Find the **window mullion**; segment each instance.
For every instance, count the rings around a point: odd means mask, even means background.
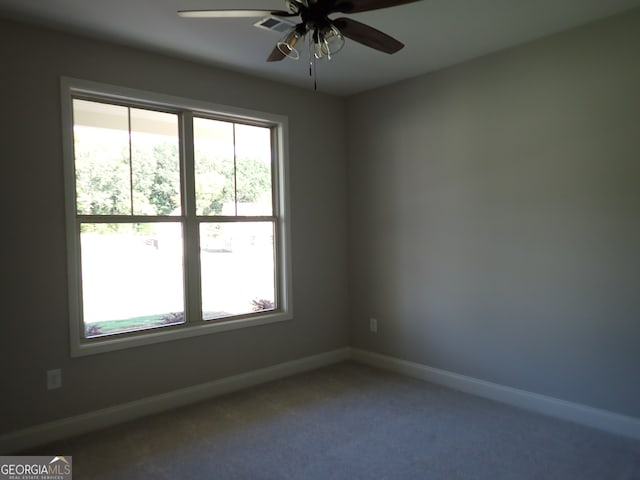
[[[133,182],[134,184],[133,167],[133,159],[132,136],[131,113],[131,108],[127,106],[127,117],[128,139],[129,172],[130,202],[130,211],[131,215],[134,215],[134,189]]]
[[[183,239],[185,268],[185,298],[186,322],[191,323],[202,321],[200,264],[199,229],[199,223],[196,217],[195,175],[194,154],[193,113],[187,111],[181,114],[181,139],[183,159],[182,163],[183,207],[183,228],[184,235]]]
[[[237,156],[236,133],[236,124],[234,123],[232,124],[233,128],[233,175],[234,197],[234,208],[235,216],[238,216],[238,203],[237,180]]]

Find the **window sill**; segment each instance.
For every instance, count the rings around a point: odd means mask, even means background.
[[[106,336],[72,343],[71,357],[79,357],[115,351],[130,348],[156,344],[170,341],[252,327],[290,320],[294,317],[290,312],[277,311],[262,315],[239,319],[199,322],[195,324],[185,324],[163,327],[151,330],[143,330],[127,335]]]

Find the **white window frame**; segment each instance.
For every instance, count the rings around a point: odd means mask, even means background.
[[[289,320],[293,318],[292,293],[292,270],[291,266],[288,152],[288,122],[285,116],[233,107],[179,97],[155,93],[61,76],[61,103],[62,115],[68,281],[69,316],[71,356],[75,357],[158,343],[168,341]],[[188,285],[199,285],[199,264],[199,251],[192,237],[185,236],[185,314],[186,320],[183,324],[102,337],[84,338],[84,325],[82,314],[81,270],[79,222],[76,207],[76,198],[72,100],[74,96],[141,107],[155,108],[180,113],[181,138],[185,136],[185,130],[192,130],[192,117],[201,115],[214,117],[232,122],[248,123],[272,128],[274,211],[276,233],[273,244],[276,251],[276,293],[277,297],[276,310],[225,318],[220,320],[202,320],[200,304],[200,292]],[[181,161],[186,175],[193,175],[193,147],[189,142],[181,141]],[[184,228],[193,218],[186,211],[180,218]]]

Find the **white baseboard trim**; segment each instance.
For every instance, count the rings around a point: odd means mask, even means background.
[[[640,418],[631,417],[543,395],[505,386],[408,361],[355,348],[351,348],[351,360],[427,381],[471,394],[498,401],[503,403],[603,430],[608,432],[633,438],[640,439]]]
[[[511,405],[640,440],[640,419],[611,412],[470,377],[412,362],[355,348],[346,347],[241,374],[103,409],[38,425],[14,432],[0,435],[0,455],[13,453],[51,442],[97,430],[201,401],[221,395],[350,359],[365,364],[391,371]]]
[[[346,347],[311,356],[193,386],[88,413],[49,422],[6,434],[0,435],[0,454],[14,453],[40,445],[111,426],[145,416],[158,413],[242,389],[336,363],[350,359],[350,349]]]

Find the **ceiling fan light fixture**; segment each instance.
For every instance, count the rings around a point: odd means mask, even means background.
[[[324,57],[324,53],[322,44],[318,42],[314,42],[313,45],[313,54],[316,59],[320,59]]]
[[[336,27],[332,25],[324,30],[323,31],[315,30],[313,36],[313,56],[317,59],[327,58],[327,60],[331,60],[331,57],[343,48],[345,41],[344,37]]]
[[[344,47],[345,41],[344,37],[341,33],[336,27],[332,25],[329,29],[321,34],[321,38],[322,40],[321,45],[323,52],[327,57],[330,61],[332,55],[334,55],[340,51]]]
[[[295,46],[299,40],[302,36],[299,32],[294,29],[287,34],[281,41],[277,43],[277,47],[283,55],[296,60],[299,59],[299,53]]]

